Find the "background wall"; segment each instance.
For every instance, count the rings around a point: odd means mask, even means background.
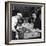
[[[9,45],[5,45],[5,1],[7,1],[7,0],[0,0],[0,46],[9,46]],[[21,44],[21,45],[16,45],[16,46],[46,46],[46,43],[37,43],[37,44]],[[26,1],[26,2],[40,2],[40,3],[46,3],[46,0],[17,0],[17,1],[23,1],[24,2]],[[15,1],[15,0],[12,0],[12,1]],[[46,21],[46,18],[45,18],[45,21]],[[11,1],[11,0],[10,0]],[[45,16],[46,17],[46,16]],[[46,27],[46,26],[45,26]],[[11,45],[10,46],[11,46]],[[13,46],[13,45],[12,46]]]

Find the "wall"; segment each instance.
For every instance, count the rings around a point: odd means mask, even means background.
[[[9,45],[5,45],[5,0],[0,0],[0,46],[7,46]],[[46,43],[38,43],[36,44],[26,44],[22,45],[24,44],[18,45],[15,46],[46,46]],[[46,3],[46,0],[16,0],[19,1],[23,1],[26,2],[24,1],[29,2],[39,2]],[[45,20],[46,22],[46,17]],[[15,0],[11,0],[13,1]],[[8,0],[6,0],[6,1],[7,1]],[[13,46],[13,45],[12,44],[12,46]]]

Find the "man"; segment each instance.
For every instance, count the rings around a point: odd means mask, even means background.
[[[39,30],[41,30],[41,21],[39,17],[41,15],[39,15],[35,13],[33,13],[32,16],[34,18],[33,22],[34,20],[34,29]]]
[[[17,13],[17,15],[13,16],[12,19],[12,28],[13,36],[14,40],[16,38],[18,38],[18,34],[15,28],[17,28],[17,25],[18,21],[22,16],[22,14],[21,13]]]
[[[32,16],[34,19],[34,26],[33,33],[34,31],[34,36],[38,36],[36,37],[41,38],[41,21],[40,17],[41,15],[39,11],[37,14],[35,13],[32,14]]]

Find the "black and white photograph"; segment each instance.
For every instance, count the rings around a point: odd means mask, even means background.
[[[24,39],[30,39],[34,38],[32,39],[37,38],[41,38],[41,7],[36,7],[38,6],[33,7],[35,6],[23,5],[13,5],[12,10],[12,38],[13,40]]]
[[[9,1],[9,14],[10,20],[9,18],[10,25],[8,26],[10,26],[9,30],[10,28],[9,34],[9,38],[12,40],[8,43],[25,43],[28,42],[26,43],[31,42],[39,42],[43,41],[44,43],[44,4],[39,4],[35,3],[37,4],[33,3],[23,3],[17,2],[19,3],[15,2],[11,3]],[[11,33],[10,34],[10,32],[11,32]]]

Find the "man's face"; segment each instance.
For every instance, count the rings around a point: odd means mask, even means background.
[[[36,18],[36,14],[34,13],[33,12],[32,16],[35,20]]]

